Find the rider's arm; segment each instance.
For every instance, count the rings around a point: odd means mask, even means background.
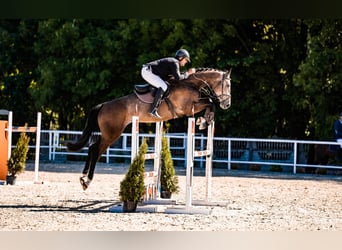
[[[193,68],[192,68],[187,71],[183,73],[180,73],[180,68],[178,63],[176,61],[173,68],[172,76],[173,75],[176,80],[182,80],[188,78],[191,74],[195,73],[195,69]]]

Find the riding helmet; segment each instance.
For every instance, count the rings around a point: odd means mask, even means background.
[[[176,52],[175,56],[179,61],[179,58],[183,57],[187,58],[187,61],[190,62],[190,55],[188,51],[184,49],[180,49]]]

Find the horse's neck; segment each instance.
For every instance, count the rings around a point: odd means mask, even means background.
[[[187,79],[183,79],[185,80],[175,81],[172,85],[171,83],[171,88],[186,88],[192,90],[196,90],[197,92],[200,88],[199,84],[194,83],[196,82],[190,81]]]
[[[199,88],[203,87],[203,86],[208,84],[209,82],[210,84],[210,79],[206,74],[202,73],[196,73],[191,75],[186,79],[182,81],[187,82],[193,85],[198,87]]]

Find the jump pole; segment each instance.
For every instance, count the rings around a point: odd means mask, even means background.
[[[11,155],[12,139],[12,133],[15,132],[29,132],[36,133],[36,137],[35,156],[35,162],[34,173],[35,171],[34,179],[34,183],[41,183],[43,182],[39,182],[39,164],[40,144],[41,123],[41,112],[37,112],[37,126],[35,127],[24,127],[14,127],[13,124],[13,112],[9,110],[8,117],[8,126],[7,130],[8,134],[8,159],[9,159]]]

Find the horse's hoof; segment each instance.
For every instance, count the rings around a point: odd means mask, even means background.
[[[202,124],[199,126],[199,130],[203,130],[207,128],[207,125],[206,124]]]
[[[203,129],[207,128],[207,123],[205,119],[206,118],[200,117],[199,117],[196,122],[196,126],[197,125],[199,126],[199,130],[203,130]]]
[[[88,182],[84,180],[84,177],[80,177],[80,182],[83,189],[84,190],[86,190],[88,187],[89,183]]]

